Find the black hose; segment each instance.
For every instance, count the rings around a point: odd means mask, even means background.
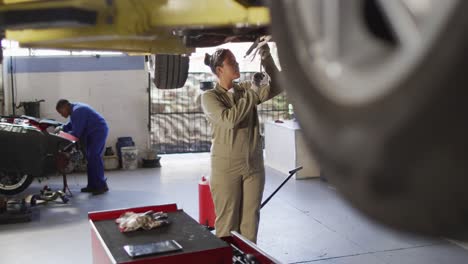
[[[260,208],[263,208],[269,201],[282,187],[294,174],[304,168],[301,166],[289,171],[290,174],[287,179],[285,179],[279,187],[263,202],[262,203]]]

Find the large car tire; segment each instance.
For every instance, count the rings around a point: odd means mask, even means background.
[[[24,174],[15,174],[15,175],[11,173],[0,173],[0,194],[5,195],[15,195],[20,193],[30,186],[34,178],[32,175]]]
[[[329,69],[332,75],[341,73],[336,67],[320,68],[321,59],[313,56],[318,53],[311,52],[315,39],[304,28],[311,21],[299,12],[309,13],[309,19],[315,15],[314,10],[306,10],[304,6],[316,1],[301,1],[271,0],[272,33],[277,44],[282,70],[282,83],[291,99],[307,142],[319,161],[324,174],[353,205],[372,218],[398,229],[436,236],[466,237],[468,232],[468,123],[466,115],[468,108],[468,75],[466,71],[468,67],[467,1],[447,1],[453,4],[447,17],[429,40],[421,44],[420,56],[409,64],[401,64],[405,69],[404,73],[393,79],[362,83],[370,88],[387,85],[385,92],[377,96],[362,101],[332,95],[326,89],[334,90],[340,85],[332,78],[323,73]],[[369,35],[390,43],[396,41],[393,33],[377,28],[377,34],[370,26]],[[333,3],[365,6],[374,1],[324,0]],[[349,82],[345,93],[359,89],[354,82]],[[329,18],[347,22],[343,16],[327,16]],[[357,69],[363,65],[349,63]],[[354,35],[353,41],[363,41]],[[380,0],[387,3],[397,1]]]
[[[157,54],[155,58],[155,77],[154,79],[156,87],[160,89],[172,89],[179,88],[183,87],[186,81],[188,76],[189,64],[189,57],[180,55],[165,55]]]

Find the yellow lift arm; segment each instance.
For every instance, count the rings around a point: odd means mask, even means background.
[[[18,41],[22,47],[34,47],[64,49],[95,50],[111,50],[129,52],[137,52],[167,54],[189,54],[194,50],[186,47],[177,32],[181,30],[230,27],[239,28],[267,26],[270,21],[268,9],[264,7],[246,7],[233,0],[2,0],[0,4],[0,27],[5,30],[5,38]]]

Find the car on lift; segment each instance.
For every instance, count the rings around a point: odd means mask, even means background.
[[[465,71],[468,21],[468,2],[461,0],[278,0],[265,1],[205,0],[114,1],[96,0],[40,1],[4,0],[0,8],[1,25],[5,30],[5,38],[16,40],[24,47],[119,50],[123,52],[156,54],[155,80],[158,87],[164,90],[183,86],[188,70],[188,57],[195,47],[213,46],[227,42],[252,41],[271,31],[278,48],[279,58],[283,69],[281,80],[293,104],[308,144],[318,160],[326,177],[362,212],[392,226],[427,234],[461,236],[468,232],[468,194],[466,190],[468,169],[468,123],[464,114],[468,109]]]

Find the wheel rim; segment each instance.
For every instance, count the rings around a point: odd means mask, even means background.
[[[2,172],[1,174],[0,172],[0,189],[3,190],[8,191],[15,190],[19,188],[27,181],[28,175],[26,174],[22,174],[18,172],[16,173],[6,173]]]
[[[345,0],[295,0],[286,2],[287,23],[294,36],[302,36],[293,40],[294,50],[301,66],[306,72],[310,82],[314,84],[325,97],[337,104],[351,106],[359,106],[374,102],[391,92],[413,70],[429,51],[434,41],[456,7],[458,0]]]

